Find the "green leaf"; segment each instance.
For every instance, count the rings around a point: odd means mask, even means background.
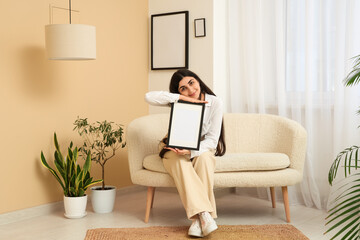
[[[64,169],[55,161],[54,161],[56,168],[59,173],[64,180],[66,179],[66,174],[65,169]]]
[[[41,161],[44,167],[46,167],[53,175],[60,184],[63,189],[65,189],[65,187],[63,183],[59,177],[55,170],[50,167],[47,162],[42,151],[41,152]]]
[[[60,152],[60,148],[57,140],[57,136],[55,132],[54,134],[54,143],[56,150]]]
[[[83,173],[83,171],[79,171],[81,172],[76,176],[75,183],[75,188],[78,189],[79,189],[80,182],[82,181]]]
[[[353,228],[348,231],[343,237],[343,239],[345,239],[359,227],[359,224],[356,224]],[[355,234],[358,233],[359,235],[359,230],[355,232]],[[354,238],[352,237],[348,238],[350,239]]]
[[[85,195],[85,193],[84,189],[80,188],[78,194],[79,198],[80,197]]]
[[[81,169],[80,165],[79,164],[77,165],[76,176],[80,174],[82,170]]]
[[[76,184],[75,183],[76,178],[75,180],[75,175],[73,175],[71,176],[70,185],[70,190],[71,188],[74,193],[76,189],[75,188]]]
[[[68,148],[68,153],[67,157],[68,161],[72,162],[73,160],[73,154],[71,148]]]
[[[67,156],[66,159],[66,187],[68,190],[70,186],[71,174],[72,163],[69,159],[69,156]]]
[[[345,176],[347,176],[347,174],[346,169],[349,168],[353,167],[352,163],[350,162],[348,165],[347,158],[348,160],[347,153],[355,151],[359,149],[360,147],[358,146],[353,146],[351,147],[346,149],[338,154],[331,167],[329,171],[328,178],[329,183],[331,186],[333,182],[336,177],[336,174],[338,170],[339,165],[341,162],[342,158],[344,155],[345,153],[345,162],[344,160],[345,168]]]
[[[358,209],[360,206],[360,204],[356,205],[336,215],[336,216],[326,223],[326,225],[330,223],[340,217],[347,216],[349,212],[350,213],[354,211],[352,210],[357,210],[356,212],[358,213],[359,212]],[[346,205],[340,209],[339,210],[339,211],[344,209],[345,207],[346,209]],[[359,202],[354,202],[357,203]]]
[[[78,156],[78,149],[76,146],[73,152],[73,158],[74,162],[77,162]]]
[[[359,202],[358,200],[360,197],[360,195],[355,195],[354,197],[347,199],[344,201],[336,205],[336,206],[329,210],[329,211],[331,214],[325,218],[327,219],[329,218],[338,212],[342,210],[347,207],[351,206],[358,203]],[[354,200],[354,199],[356,200],[351,202],[349,201]],[[332,222],[330,221],[325,224]],[[351,203],[346,203],[349,202]]]
[[[352,158],[353,151],[349,152],[350,154],[350,155],[348,159],[348,175],[352,174],[351,173],[351,169],[352,165],[351,166]]]
[[[87,189],[89,186],[103,182],[103,181],[104,180],[101,179],[93,181],[88,184],[84,185],[84,189]]]
[[[360,223],[360,183],[360,174],[350,170],[358,167],[358,156],[359,146],[353,146],[343,150],[343,151],[338,154],[330,168],[328,176],[329,184],[332,185],[335,178],[341,162],[344,162],[344,172],[346,177],[340,181],[344,182],[333,194],[341,190],[340,194],[336,197],[332,203],[333,207],[330,208],[326,224],[327,225],[334,224],[324,233],[328,233],[336,228],[338,232],[330,239],[334,239],[344,233],[343,239],[351,239],[359,233],[359,229],[354,233]]]
[[[360,234],[359,229],[360,224],[356,225],[353,227],[358,230],[354,232],[348,239],[353,240],[351,239],[359,239]],[[355,237],[356,235],[356,238]]]
[[[58,152],[61,162],[62,161],[64,160],[63,155],[61,153],[60,148],[58,142],[56,133],[54,131],[54,143],[56,150],[56,152]]]
[[[352,86],[358,84],[360,80],[360,55],[354,57],[351,59],[356,59],[354,60],[355,62],[352,71],[350,72],[344,80],[345,86]]]
[[[64,180],[66,178],[65,165],[63,161],[61,161],[60,157],[57,151],[55,154],[55,158],[54,162],[56,167],[58,171]]]
[[[77,193],[74,187],[70,187],[69,192],[69,196],[72,197],[76,197],[77,195]]]
[[[356,218],[348,224],[346,226],[342,227],[340,231],[335,234],[331,239],[334,239],[358,221],[359,221],[359,217],[357,218]],[[336,224],[327,231],[326,233],[330,231],[334,228],[339,226],[346,222],[346,221],[350,219],[358,214],[358,212],[356,212],[352,214],[343,219]]]
[[[91,154],[88,154],[84,165],[83,167],[84,173],[86,173],[90,171],[91,163]]]
[[[84,181],[84,185],[82,186],[85,186],[89,185],[92,181],[93,178],[91,177],[87,178],[85,177]]]

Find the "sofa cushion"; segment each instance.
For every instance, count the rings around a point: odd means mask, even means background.
[[[145,157],[143,161],[143,166],[145,169],[157,172],[167,173],[167,172],[163,164],[162,160],[158,154],[153,154]]]
[[[290,165],[290,161],[287,155],[282,153],[229,153],[220,157],[216,157],[216,168],[215,172],[226,172],[249,171],[261,171],[282,169],[286,168]],[[154,155],[149,155],[144,158],[143,165],[145,169],[157,172],[167,173],[167,172],[163,165],[162,160],[157,154],[152,154]]]
[[[281,153],[230,153],[220,157],[216,157],[216,172],[226,172],[249,171],[262,171],[283,169],[289,167],[290,163],[289,157],[285,154]]]

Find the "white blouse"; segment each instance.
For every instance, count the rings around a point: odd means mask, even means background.
[[[205,104],[205,108],[202,129],[201,135],[205,138],[200,142],[200,146],[199,151],[191,150],[191,158],[198,156],[204,152],[216,149],[221,129],[223,113],[223,106],[221,99],[213,95],[205,94],[205,99],[208,103]],[[145,99],[149,104],[157,106],[163,106],[178,101],[180,94],[176,94],[163,91],[153,91],[149,92],[145,95]]]

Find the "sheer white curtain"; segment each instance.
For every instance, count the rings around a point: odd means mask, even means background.
[[[360,104],[358,87],[347,88],[343,86],[343,81],[352,66],[351,58],[360,54],[360,1],[320,0],[308,0],[304,1],[286,0],[229,0],[228,4],[229,84],[229,111],[234,112],[267,113],[280,115],[293,119],[300,123],[308,130],[308,145],[303,182],[289,189],[289,197],[292,204],[298,203],[325,209],[330,190],[327,180],[327,174],[331,164],[338,152],[349,146],[360,144],[360,133],[357,127],[360,123],[360,117],[355,114],[357,108]],[[259,189],[256,194],[263,198],[267,195],[266,189]]]

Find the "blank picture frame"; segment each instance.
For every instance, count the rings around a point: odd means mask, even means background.
[[[180,12],[174,12],[151,15],[151,69],[154,70],[181,69],[188,69],[189,55],[189,11],[182,11]]]
[[[195,37],[205,37],[206,35],[206,23],[205,18],[197,18],[199,19],[194,19],[194,25],[195,33]]]
[[[169,125],[167,146],[172,148],[176,148],[194,150],[199,150],[201,138],[201,131],[203,122],[205,103],[194,103],[179,101],[172,104],[171,109]]]

